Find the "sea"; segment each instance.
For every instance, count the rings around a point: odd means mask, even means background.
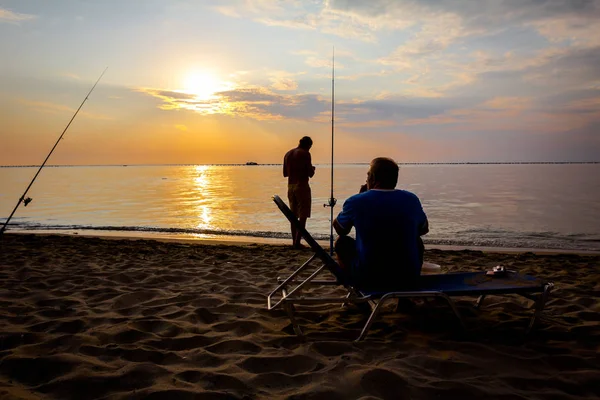
[[[215,239],[273,243],[290,241],[289,224],[271,199],[273,195],[280,195],[286,202],[287,184],[280,165],[120,165],[116,166],[45,166],[26,195],[33,200],[26,206],[19,207],[7,228],[7,232],[35,232],[191,239]],[[578,164],[562,163],[548,164],[401,164],[398,188],[413,192],[420,198],[430,223],[430,233],[424,237],[425,244],[467,248],[480,247],[587,251],[600,252],[600,163]],[[325,206],[331,196],[331,164],[316,165],[316,173],[311,182],[313,197],[312,214],[306,228],[316,239],[327,242],[330,236],[331,209]],[[39,168],[31,167],[0,167],[0,224],[5,222]],[[368,164],[335,164],[333,173],[333,193],[337,201],[333,215],[338,213],[346,199],[357,192],[366,179]]]

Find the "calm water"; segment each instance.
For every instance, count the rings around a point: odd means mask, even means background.
[[[271,195],[278,194],[286,200],[286,183],[281,174],[281,166],[121,166],[117,167],[48,167],[44,169],[28,194],[34,201],[26,207],[21,206],[11,221],[10,230],[118,231],[123,235],[155,234],[183,237],[246,236],[277,239],[289,237],[287,221],[272,202]],[[430,232],[426,237],[426,243],[455,245],[590,250],[600,251],[600,164],[566,164],[530,165],[410,165],[401,167],[399,187],[416,193],[421,199],[430,222]],[[327,239],[329,232],[329,209],[322,206],[329,198],[330,170],[328,165],[319,165],[313,182],[313,216],[308,223],[308,229],[316,238]],[[0,168],[0,221],[5,221],[35,172],[36,168]],[[367,165],[338,165],[335,170],[335,195],[338,199],[337,214],[346,198],[357,192],[366,177]]]

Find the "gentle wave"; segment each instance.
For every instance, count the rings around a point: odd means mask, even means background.
[[[536,249],[563,250],[600,251],[600,235],[577,233],[566,235],[550,232],[513,232],[505,230],[490,230],[472,229],[460,232],[455,239],[441,239],[424,237],[424,243],[431,245],[442,245],[464,247],[526,248]],[[22,223],[12,223],[7,227],[12,230],[36,232],[53,231],[89,231],[126,233],[140,233],[159,234],[177,237],[182,235],[201,236],[199,235],[244,237],[270,239],[291,239],[290,232],[235,230],[190,228],[138,226],[110,226],[43,224],[28,222]],[[329,235],[314,233],[312,236],[317,240],[326,241],[330,239]]]
[[[283,239],[291,238],[291,234],[280,232],[233,230],[206,229],[194,228],[174,228],[139,226],[104,226],[82,225],[47,225],[32,223],[14,223],[7,226],[16,230],[37,231],[73,231],[71,230],[80,231],[99,231],[122,232],[143,232],[173,234],[207,235],[224,236],[238,236]],[[312,235],[318,240],[322,240],[327,239],[322,235]]]

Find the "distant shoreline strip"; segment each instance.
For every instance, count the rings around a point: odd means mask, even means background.
[[[552,162],[547,161],[543,162],[417,162],[397,163],[400,165],[551,165],[556,164],[560,165],[569,164],[600,164],[600,161],[562,161]],[[277,163],[254,164],[250,165],[245,163],[223,164],[215,164],[101,164],[79,165],[46,165],[45,167],[61,168],[62,167],[160,167],[183,166],[280,166],[283,164]],[[0,168],[36,168],[41,165],[0,165]],[[355,163],[336,163],[336,165],[369,165],[369,162],[357,162]],[[315,165],[330,165],[329,162]]]

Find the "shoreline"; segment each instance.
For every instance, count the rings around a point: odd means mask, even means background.
[[[124,235],[120,232],[76,231],[57,231],[49,230],[47,231],[8,231],[3,234],[51,236],[55,235],[59,236],[76,237],[96,238],[110,240],[150,240],[158,242],[209,245],[247,246],[252,245],[269,245],[285,247],[289,245],[290,239],[268,238],[244,236],[209,235],[199,235],[202,237],[178,237],[148,232],[134,232],[130,235]],[[480,251],[485,253],[510,254],[532,253],[538,255],[563,255],[600,256],[600,251],[586,250],[558,249],[528,248],[477,246],[447,245],[429,244],[425,243],[425,250],[458,251]],[[321,240],[315,240],[324,248],[329,249],[329,241]]]

